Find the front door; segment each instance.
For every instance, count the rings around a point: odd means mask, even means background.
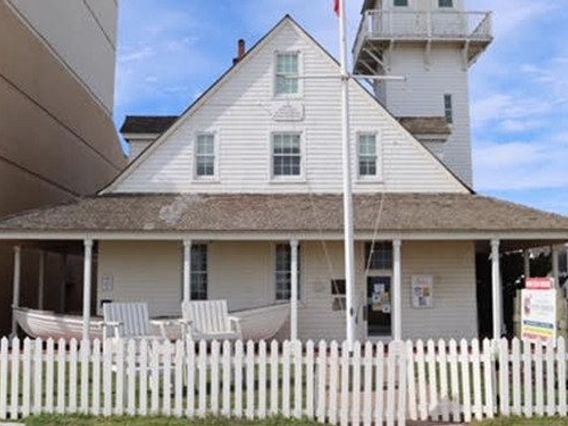
[[[369,337],[391,336],[391,277],[385,276],[371,276],[367,278],[367,312],[368,334]]]

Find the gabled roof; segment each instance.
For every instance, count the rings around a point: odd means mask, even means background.
[[[243,194],[217,195],[137,194],[133,195],[112,195],[87,198],[71,204],[34,210],[0,221],[0,233],[14,231],[34,234],[46,232],[134,232],[144,234],[158,233],[209,232],[300,232],[317,233],[321,231],[342,233],[342,195],[287,194],[277,195]],[[516,232],[561,233],[568,236],[568,218],[491,198],[467,194],[370,194],[354,196],[355,227],[358,232],[402,232],[432,233],[487,232],[505,233]]]
[[[123,134],[161,134],[171,127],[180,116],[136,116],[128,115],[119,131]]]
[[[108,194],[140,165],[188,119],[214,95],[226,81],[234,75],[253,58],[274,35],[287,24],[291,25],[302,35],[308,39],[325,55],[336,64],[339,73],[340,64],[337,59],[328,51],[308,32],[289,15],[287,15],[279,22],[246,53],[244,57],[235,63],[192,104],[180,116],[173,125],[152,143],[131,163],[107,187],[102,189],[99,194]],[[426,154],[438,165],[443,172],[447,173],[467,191],[474,194],[474,190],[460,178],[444,163],[427,149],[407,130],[401,126],[414,140],[418,149],[424,149]],[[393,122],[400,126],[397,120],[358,80],[354,79],[354,81],[361,89],[375,104],[379,108],[390,116]]]

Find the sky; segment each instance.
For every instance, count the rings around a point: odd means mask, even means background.
[[[545,1],[523,0],[468,0],[468,10],[494,12],[495,42],[472,69],[470,82],[473,137],[474,187],[478,193],[493,196],[550,211],[568,215],[568,17],[568,0]],[[166,115],[179,114],[213,83],[231,64],[236,52],[238,38],[245,38],[250,46],[265,34],[287,13],[291,14],[333,54],[338,57],[337,21],[332,9],[333,0],[121,0],[120,7],[119,38],[115,117],[117,125],[121,125],[125,115]],[[359,22],[362,0],[347,0],[351,45]]]

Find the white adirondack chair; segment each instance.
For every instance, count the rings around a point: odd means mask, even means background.
[[[215,301],[198,301],[186,302],[182,304],[182,312],[184,324],[186,327],[185,335],[190,339],[196,341],[204,340],[211,341],[237,340],[242,338],[242,334],[240,324],[238,318],[229,316],[226,300],[217,300]]]
[[[145,303],[107,303],[103,305],[103,338],[130,339],[168,339],[166,331],[167,321],[152,321],[149,316],[148,305]],[[160,330],[159,334],[155,332],[156,326]]]

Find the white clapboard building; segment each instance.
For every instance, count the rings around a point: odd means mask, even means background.
[[[179,317],[181,300],[227,300],[230,312],[288,302],[297,290],[298,300],[290,304],[291,322],[280,331],[281,338],[295,331],[300,339],[345,339],[345,298],[342,201],[341,94],[339,78],[304,78],[339,74],[339,63],[288,15],[247,53],[243,47],[234,65],[178,118],[130,117],[122,130],[140,152],[123,173],[97,196],[69,204],[33,211],[0,221],[0,237],[16,245],[15,287],[38,284],[26,282],[19,269],[36,266],[19,262],[20,251],[39,246],[47,250],[72,250],[84,254],[86,272],[84,280],[84,315],[100,314],[102,302],[148,302],[152,317]],[[501,331],[500,252],[568,242],[568,219],[475,194],[469,185],[471,163],[458,159],[464,151],[469,159],[469,119],[467,115],[467,69],[481,43],[436,35],[434,22],[427,21],[431,41],[407,40],[371,41],[385,25],[398,23],[390,9],[402,14],[405,1],[395,0],[381,20],[381,10],[367,10],[356,48],[356,66],[361,74],[374,70],[408,75],[408,90],[392,82],[381,89],[384,103],[355,79],[350,82],[351,145],[355,211],[357,332],[360,339],[478,337],[478,310],[476,298],[476,253],[492,254],[495,334]],[[455,76],[454,106],[455,124],[448,123],[444,114],[444,91],[440,86],[447,66]],[[444,137],[444,162],[424,141]],[[431,95],[426,87],[428,79],[439,80]],[[432,15],[439,12],[430,10],[412,16]],[[16,307],[24,302],[15,298]]]

